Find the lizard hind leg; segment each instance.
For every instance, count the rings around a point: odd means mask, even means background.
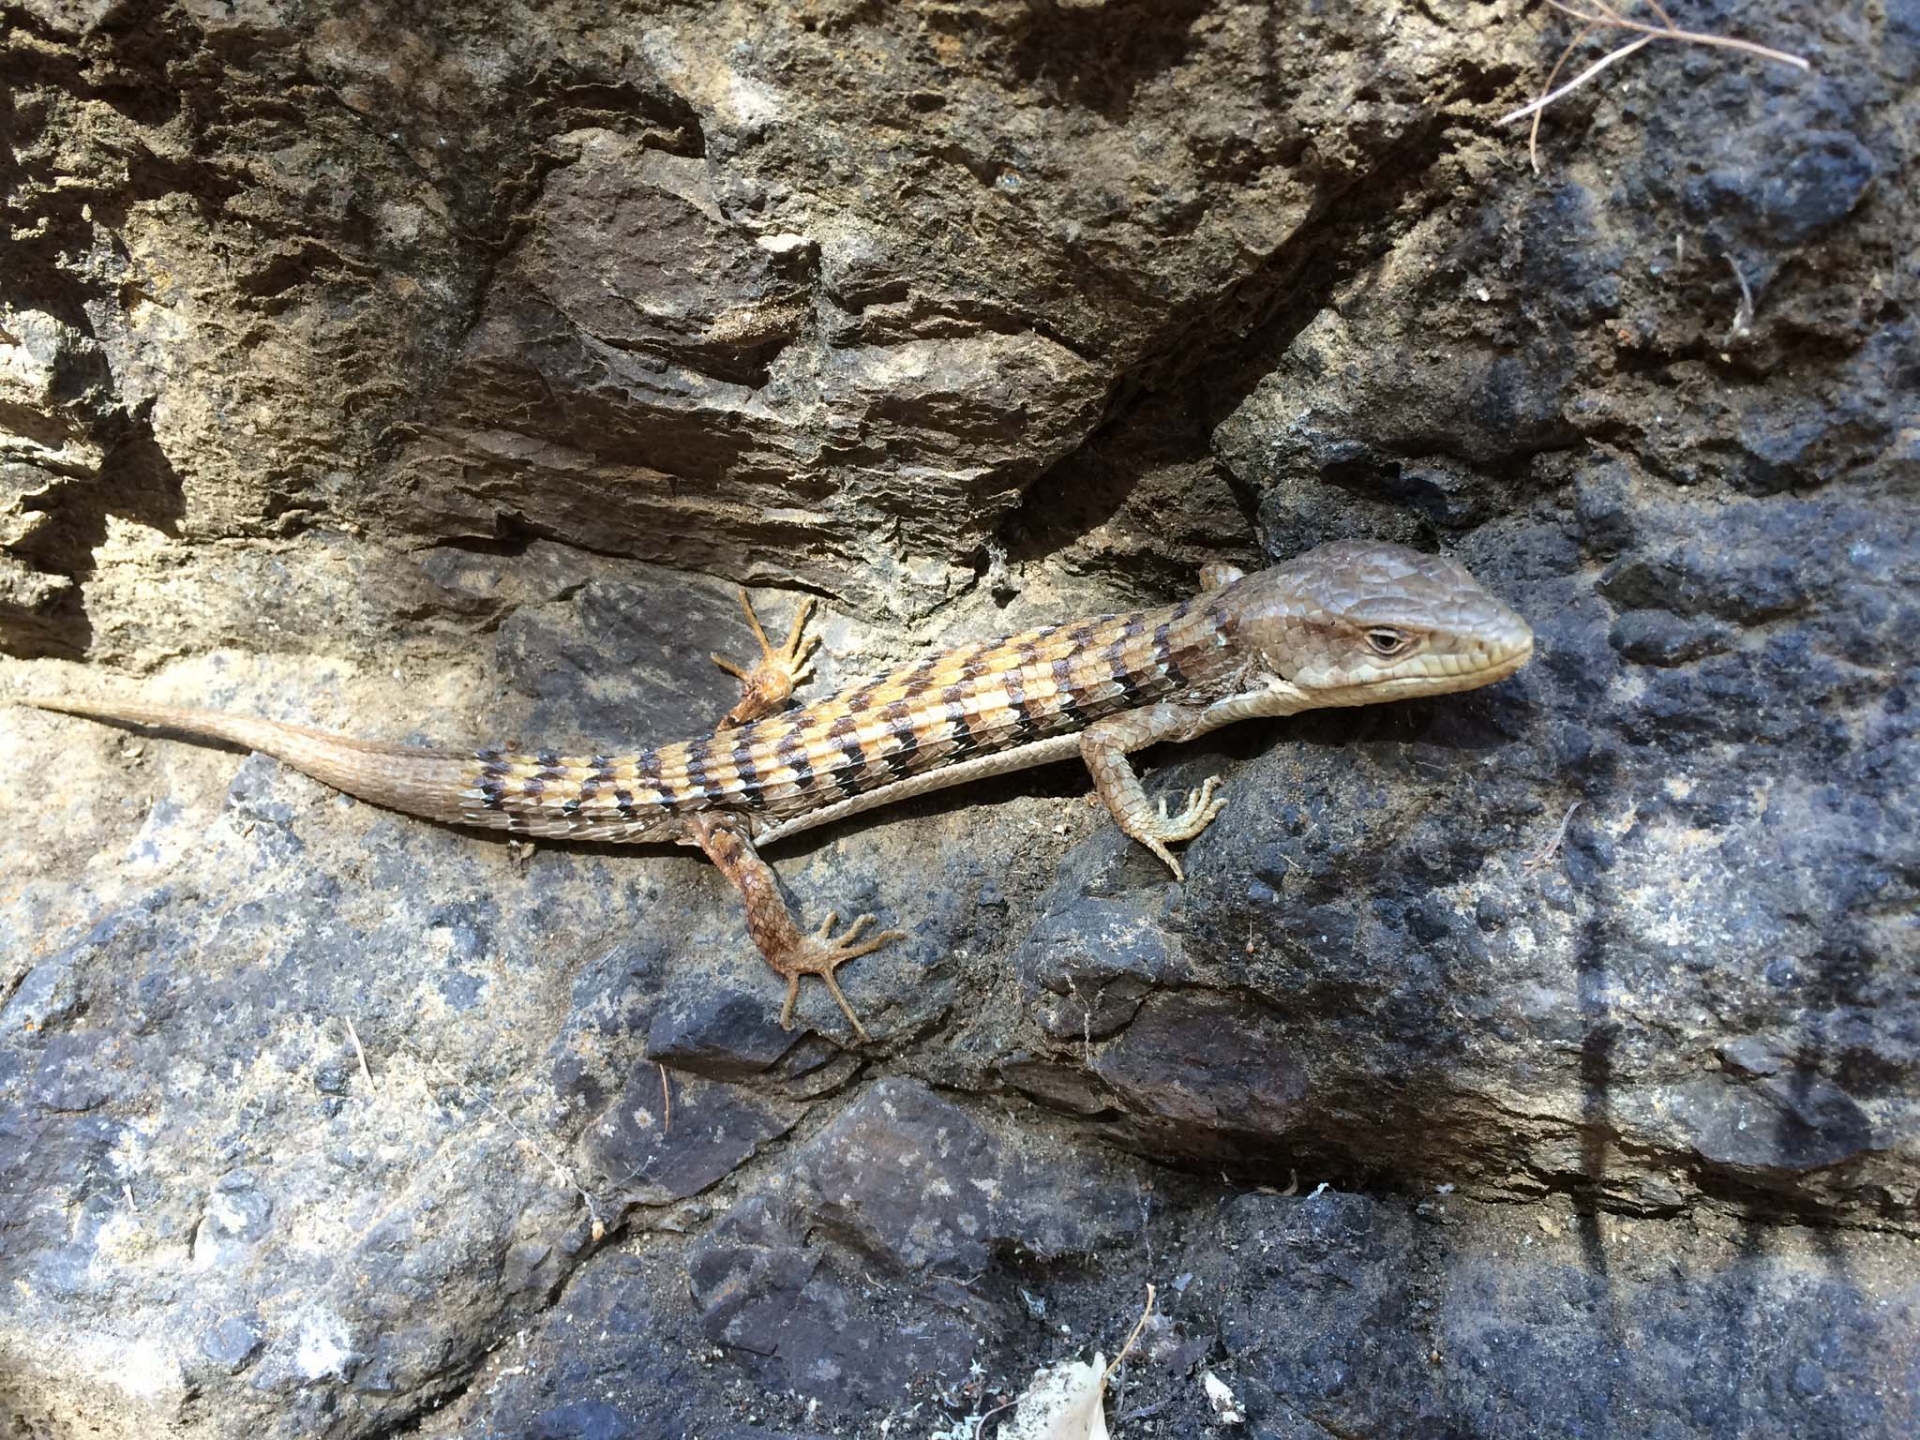
[[[742,697],[720,722],[719,729],[734,728],[783,709],[797,688],[812,674],[812,654],[821,642],[818,637],[805,637],[805,625],[815,603],[812,597],[803,598],[797,606],[785,644],[778,649],[772,644],[759,620],[746,591],[743,587],[738,598],[761,652],[759,658],[748,667],[715,653],[710,657],[717,666],[743,681]]]
[[[861,937],[876,918],[869,914],[859,916],[837,936],[831,932],[839,917],[833,912],[811,934],[803,931],[781,892],[773,870],[758,855],[739,820],[712,812],[689,818],[688,835],[737,888],[743,899],[748,932],[768,965],[788,982],[781,1018],[782,1027],[791,1030],[801,977],[815,974],[823,980],[861,1042],[871,1038],[838,985],[835,972],[839,966],[904,936],[899,930]]]

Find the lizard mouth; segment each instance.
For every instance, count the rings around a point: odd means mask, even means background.
[[[1400,673],[1342,686],[1333,692],[1322,692],[1321,705],[1348,706],[1450,693],[1483,687],[1504,680],[1523,668],[1532,657],[1534,642],[1531,630],[1520,621],[1513,630],[1492,638],[1445,651],[1425,653],[1408,662]]]
[[[1534,647],[1534,638],[1531,629],[1522,624],[1515,633],[1485,648],[1478,668],[1470,668],[1468,672],[1473,675],[1475,684],[1492,684],[1509,677],[1525,666],[1531,659]]]
[[[1449,670],[1467,686],[1476,687],[1495,683],[1514,674],[1529,662],[1533,654],[1534,638],[1531,629],[1519,621],[1513,630],[1490,641],[1443,658],[1457,662]]]

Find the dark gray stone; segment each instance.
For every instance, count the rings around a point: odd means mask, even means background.
[[[671,1068],[720,1080],[740,1080],[765,1072],[795,1046],[796,1035],[779,1027],[777,1011],[768,1005],[765,985],[751,991],[718,988],[673,996],[655,1016],[648,1037],[646,1058]]]
[[[1131,901],[1072,896],[1069,891],[1068,908],[1048,913],[1014,954],[1024,986],[1052,993],[1039,1012],[1041,1026],[1053,1038],[1105,1038],[1130,1022],[1150,989],[1180,980],[1185,972],[1175,938]]]
[[[1608,635],[1609,643],[1627,660],[1642,664],[1663,665],[1681,664],[1730,649],[1733,643],[1733,634],[1727,627],[1708,621],[1689,621],[1662,609],[1628,610],[1616,620]]]
[[[1124,1236],[1135,1222],[1124,1202],[1098,1192],[1101,1174],[1078,1157],[1048,1158],[1002,1140],[963,1109],[912,1082],[888,1080],[876,1084],[796,1157],[794,1173],[816,1196],[813,1213],[863,1250],[903,1270],[968,1277],[980,1273],[997,1249],[1008,1247],[1044,1260],[1090,1254]]]
[[[1910,1350],[1917,1315],[1912,1279],[1871,1265],[1854,1274],[1802,1237],[1745,1245],[1713,1233],[1646,1236],[1667,1228],[1562,1212],[1552,1223],[1497,1223],[1454,1200],[1411,1207],[1328,1193],[1295,1199],[1246,1196],[1224,1211],[1203,1252],[1189,1254],[1198,1282],[1185,1295],[1223,1286],[1220,1372],[1233,1376],[1255,1427],[1309,1423],[1329,1433],[1496,1434],[1518,1423],[1563,1434],[1625,1433],[1675,1436],[1892,1434],[1906,1421],[1906,1400],[1888,1405],[1880,1381],[1886,1355]],[[1303,1318],[1278,1344],[1269,1318],[1275,1305]]]
[[[873,1287],[839,1273],[817,1248],[802,1245],[802,1231],[793,1212],[757,1197],[736,1208],[691,1257],[688,1275],[707,1335],[730,1350],[767,1388],[826,1399],[837,1411],[882,1408],[903,1402],[917,1379],[930,1375],[956,1380],[963,1376],[979,1342],[973,1326],[946,1306],[924,1306],[909,1321]]]
[[[1283,1140],[1304,1115],[1310,1080],[1279,1025],[1225,996],[1174,994],[1154,996],[1124,1033],[1099,1055],[1093,1070],[1142,1120],[1143,1127],[1171,1152],[1198,1155],[1237,1153],[1248,1144],[1261,1147]]]
[[[237,1372],[257,1356],[265,1338],[256,1316],[229,1316],[209,1326],[200,1336],[200,1350],[206,1357],[230,1372]]]
[[[750,1094],[734,1086],[678,1076],[651,1066],[638,1067],[629,1084],[587,1128],[582,1149],[596,1186],[651,1205],[695,1195],[741,1165],[767,1142],[785,1133],[799,1116],[794,1107]]]

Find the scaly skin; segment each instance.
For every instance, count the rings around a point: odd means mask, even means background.
[[[796,709],[781,709],[810,665],[804,606],[781,650],[752,622],[764,654],[749,670],[715,658],[745,683],[742,700],[711,735],[640,752],[574,758],[543,752],[426,750],[350,739],[303,727],[205,711],[59,696],[26,703],[95,719],[159,727],[267,752],[337,789],[413,816],[519,834],[616,842],[673,842],[699,846],[741,890],[751,937],[789,987],[782,1022],[789,1025],[800,976],[821,975],[862,1040],[867,1035],[833,978],[836,967],[897,937],[897,931],[857,938],[874,917],[861,915],[837,938],[828,924],[806,933],[789,910],[755,845],[934,789],[1082,754],[1117,825],[1182,875],[1168,846],[1197,836],[1223,807],[1211,779],[1173,814],[1150,803],[1126,756],[1158,741],[1188,739],[1233,720],[1470,689],[1510,676],[1531,657],[1532,631],[1453,562],[1390,545],[1339,541],[1253,575],[1209,565],[1199,596],[1161,609],[1065,623],[938,653]]]

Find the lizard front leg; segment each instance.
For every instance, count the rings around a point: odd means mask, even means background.
[[[1183,869],[1166,845],[1191,839],[1200,834],[1225,806],[1225,800],[1213,798],[1219,777],[1211,777],[1187,797],[1185,808],[1172,815],[1164,798],[1154,807],[1127,758],[1129,753],[1159,742],[1185,740],[1206,727],[1206,711],[1165,702],[1098,721],[1081,734],[1081,750],[1101,797],[1122,832],[1146,846],[1170,868],[1176,880],[1184,880]]]
[[[811,655],[820,643],[819,638],[803,638],[805,625],[814,603],[812,596],[802,599],[796,609],[785,646],[775,649],[761,625],[744,588],[740,592],[740,603],[761,651],[759,659],[745,667],[718,654],[710,656],[716,665],[743,681],[742,699],[721,719],[717,729],[730,729],[780,711],[811,671]]]
[[[838,937],[831,933],[838,917],[832,911],[815,931],[804,932],[780,891],[775,873],[756,853],[742,824],[733,816],[712,812],[688,818],[688,835],[739,890],[743,900],[749,934],[769,965],[787,980],[787,991],[780,1019],[783,1028],[791,1029],[801,976],[812,974],[821,977],[861,1041],[871,1039],[838,985],[834,972],[838,966],[904,936],[902,931],[886,931],[862,940],[859,935],[877,918],[870,914],[859,915]]]

